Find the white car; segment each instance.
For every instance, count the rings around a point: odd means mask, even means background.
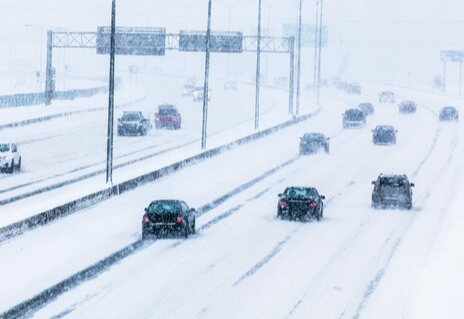
[[[21,168],[21,156],[15,143],[4,142],[0,142],[0,170],[3,172],[13,173],[15,169],[19,171]]]

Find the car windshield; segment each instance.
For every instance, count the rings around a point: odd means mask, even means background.
[[[375,130],[375,131],[380,132],[389,132],[394,130],[392,126],[377,126]]]
[[[286,189],[284,194],[286,197],[293,198],[297,198],[301,197],[306,198],[313,198],[317,196],[317,194],[314,188],[293,187],[291,188]]]
[[[175,109],[163,109],[159,110],[159,115],[176,115],[177,113]]]
[[[124,113],[121,119],[123,121],[140,121],[141,117],[139,113]]]
[[[455,112],[456,111],[454,107],[444,107],[442,110],[443,113],[446,114],[454,114]]]
[[[380,180],[380,185],[383,186],[400,187],[405,186],[408,184],[407,180],[403,177],[381,177]]]
[[[0,152],[8,152],[10,148],[9,149],[9,144],[0,144]]]
[[[303,136],[303,138],[304,140],[309,141],[320,141],[324,139],[324,135],[319,133],[308,133]]]
[[[173,200],[169,201],[156,201],[151,203],[149,207],[149,213],[169,213],[181,211],[181,205],[179,201],[176,201]]]

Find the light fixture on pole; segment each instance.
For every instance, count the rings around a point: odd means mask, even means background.
[[[260,83],[260,79],[261,75],[260,68],[261,43],[261,0],[259,0],[258,5],[258,27],[257,48],[257,55],[256,76],[256,82],[255,103],[255,130],[259,130],[259,103]]]

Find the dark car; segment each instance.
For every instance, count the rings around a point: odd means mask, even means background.
[[[291,220],[295,220],[297,219],[302,221],[314,218],[318,221],[323,217],[323,212],[324,206],[322,200],[325,199],[325,196],[320,195],[316,189],[312,187],[287,187],[283,193],[278,195],[279,197],[277,208],[277,218],[287,218]]]
[[[118,135],[146,135],[148,131],[150,123],[148,119],[146,119],[140,111],[125,111],[122,116],[122,117],[118,119]]]
[[[377,144],[385,145],[392,144],[396,144],[396,133],[398,132],[393,126],[385,125],[378,125],[373,131],[372,129],[373,134],[372,139],[374,144],[379,145]]]
[[[448,121],[453,120],[458,121],[459,119],[459,115],[458,111],[455,107],[451,106],[444,106],[440,111],[439,116],[439,120],[442,121]]]
[[[155,114],[155,128],[158,129],[163,128],[167,128],[180,129],[182,120],[180,114],[174,105],[168,104],[158,105],[158,110]]]
[[[347,109],[343,115],[343,128],[358,127],[364,127],[366,124],[366,118],[364,114],[361,110],[357,109]]]
[[[181,200],[156,200],[151,202],[149,206],[145,210],[142,221],[142,238],[147,239],[150,235],[159,236],[163,236],[174,233],[179,234],[186,238],[191,234],[195,234],[195,211],[193,208],[189,208],[185,202]]]
[[[378,96],[379,102],[384,103],[394,103],[395,101],[395,95],[393,92],[389,91],[381,91]]]
[[[366,102],[364,103],[360,103],[358,106],[358,107],[366,116],[374,113],[374,105],[371,103]]]
[[[380,174],[376,181],[373,181],[374,188],[372,192],[372,206],[375,208],[398,207],[408,209],[412,209],[412,187],[414,187],[414,183],[410,183],[406,175],[386,175]]]
[[[417,105],[416,102],[412,101],[402,101],[399,105],[399,112],[402,113],[415,113],[417,109]]]
[[[361,94],[361,88],[360,84],[353,82],[348,84],[346,88],[347,93],[352,94]]]
[[[306,133],[300,138],[299,151],[301,155],[309,154],[313,154],[322,149],[327,153],[329,153],[329,138],[324,135],[325,134],[319,133]]]

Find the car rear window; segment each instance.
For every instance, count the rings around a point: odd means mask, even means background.
[[[159,111],[159,115],[176,115],[177,113],[178,112],[174,109],[162,109],[160,110]]]
[[[304,197],[304,198],[309,197],[313,198],[317,196],[315,189],[311,188],[290,188],[285,191],[285,196],[293,198]]]
[[[362,120],[364,117],[363,113],[360,111],[347,111],[345,114],[345,118],[349,120]]]
[[[123,121],[139,121],[140,119],[140,114],[136,113],[124,113],[121,119]]]
[[[400,187],[405,186],[408,184],[407,180],[403,177],[384,177],[380,178],[380,184],[381,186],[385,186]]]
[[[181,211],[181,206],[180,202],[176,201],[157,201],[159,202],[154,202],[150,204],[149,208],[149,212],[152,213],[168,213]]]

